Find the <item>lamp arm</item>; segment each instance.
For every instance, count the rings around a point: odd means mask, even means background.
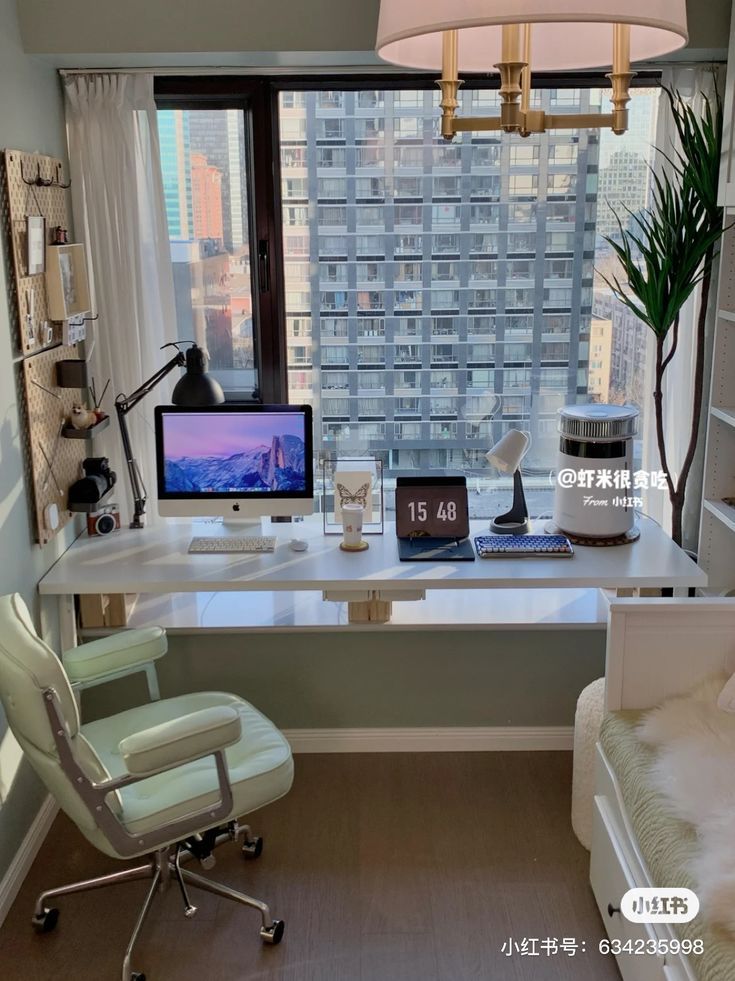
[[[130,411],[161,381],[176,367],[183,367],[186,363],[185,353],[178,351],[176,355],[129,396],[121,394],[116,397],[115,403],[118,413],[126,414]]]
[[[182,367],[186,360],[183,352],[178,351],[176,355],[129,396],[121,394],[116,397],[115,405],[134,506],[133,518],[130,524],[130,528],[143,528],[142,518],[145,513],[147,494],[133,450],[126,418],[127,414],[165,377],[176,367]]]

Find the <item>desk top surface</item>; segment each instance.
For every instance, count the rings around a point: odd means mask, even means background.
[[[369,550],[358,553],[344,553],[339,548],[340,537],[323,535],[321,517],[316,516],[298,524],[274,524],[265,528],[279,539],[273,554],[189,554],[187,550],[193,534],[223,534],[218,525],[186,521],[163,521],[143,530],[124,529],[104,538],[80,536],[40,581],[39,589],[42,594],[147,593],[171,593],[207,590],[395,590],[527,587],[539,588],[705,586],[708,577],[651,519],[641,518],[641,539],[630,545],[614,547],[576,547],[572,558],[527,557],[479,560],[472,562],[399,562],[394,526],[387,522],[384,535],[367,536]],[[288,541],[296,535],[309,541],[307,552],[293,552]],[[472,535],[487,534],[487,522],[472,522]]]

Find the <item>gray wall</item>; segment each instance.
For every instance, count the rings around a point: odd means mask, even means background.
[[[204,4],[201,0],[104,0],[18,0],[24,39],[27,51],[57,54],[81,54],[175,52],[373,52],[375,41],[379,0],[210,0]],[[691,49],[726,49],[732,0],[688,0],[690,41]]]
[[[282,728],[321,728],[439,726],[571,726],[577,697],[586,684],[604,673],[605,631],[569,631],[403,632],[386,630],[380,633],[239,635],[211,634],[170,636],[170,653],[158,663],[163,696],[198,690],[228,690],[249,699]],[[146,697],[142,675],[85,691],[83,705],[86,720],[135,705]]]
[[[38,609],[35,588],[38,580],[61,553],[66,544],[62,541],[41,549],[33,543],[28,500],[25,488],[16,381],[14,327],[7,298],[11,272],[6,240],[2,234],[0,248],[3,260],[0,266],[0,595],[15,591],[21,592],[39,621],[53,633],[53,611]],[[42,152],[64,157],[65,151],[62,98],[56,71],[23,54],[14,0],[0,0],[0,147]],[[6,870],[46,794],[25,763],[18,764],[16,748],[0,710],[0,879]]]

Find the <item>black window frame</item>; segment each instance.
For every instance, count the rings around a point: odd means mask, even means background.
[[[252,186],[249,198],[251,239],[251,269],[254,347],[258,376],[256,393],[229,390],[226,394],[227,401],[252,401],[277,404],[288,402],[288,387],[285,294],[285,260],[283,242],[279,117],[279,96],[282,91],[362,91],[435,90],[438,76],[433,73],[372,73],[264,75],[236,74],[208,75],[157,75],[154,80],[154,98],[158,109],[236,109],[244,112],[246,145],[252,176]],[[602,72],[562,73],[537,73],[532,80],[535,89],[610,88],[609,78]],[[500,83],[497,75],[465,75],[464,88],[498,90]],[[641,71],[631,79],[631,88],[655,87],[661,84],[661,71]]]

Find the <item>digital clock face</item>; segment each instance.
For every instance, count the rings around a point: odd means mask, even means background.
[[[469,525],[467,491],[464,482],[444,485],[410,483],[406,485],[399,481],[396,487],[396,533],[399,538],[407,538],[415,536],[441,537],[462,539],[469,534]]]

